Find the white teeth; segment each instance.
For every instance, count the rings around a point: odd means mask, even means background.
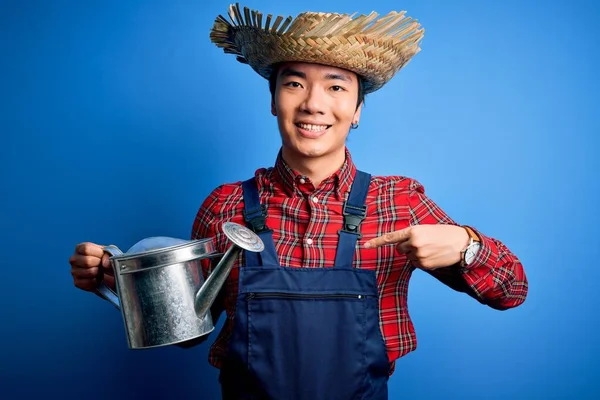
[[[318,132],[327,129],[328,125],[321,125],[305,124],[302,123],[298,124],[298,126],[303,129],[314,132]]]

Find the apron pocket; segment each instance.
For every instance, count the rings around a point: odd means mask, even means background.
[[[363,389],[369,380],[367,376],[367,360],[365,346],[368,330],[366,326],[367,318],[378,321],[378,315],[366,315],[367,302],[377,300],[363,295],[351,294],[283,293],[246,293],[248,316],[248,367],[274,399],[325,399],[329,400],[340,399],[346,400],[361,398]]]

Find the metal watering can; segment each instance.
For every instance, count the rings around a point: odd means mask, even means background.
[[[114,272],[116,292],[112,290],[102,280],[95,292],[120,310],[123,318],[129,349],[147,349],[184,342],[208,334],[215,329],[209,310],[226,280],[239,253],[244,249],[258,253],[264,249],[263,241],[252,231],[236,223],[226,222],[222,225],[223,232],[233,244],[225,253],[217,253],[211,239],[203,239],[190,241],[166,237],[154,237],[141,240],[124,253],[112,244],[103,249],[111,255],[110,261]],[[208,278],[204,281],[200,261],[201,259],[222,257]]]

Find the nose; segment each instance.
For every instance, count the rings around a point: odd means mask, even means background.
[[[301,104],[301,111],[305,112],[309,114],[325,114],[325,101],[322,94],[320,93],[318,89],[311,88],[306,92],[306,96]]]

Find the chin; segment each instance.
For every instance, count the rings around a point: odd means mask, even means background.
[[[310,158],[319,157],[328,154],[331,150],[329,147],[315,143],[304,144],[302,143],[294,146],[294,152]]]

